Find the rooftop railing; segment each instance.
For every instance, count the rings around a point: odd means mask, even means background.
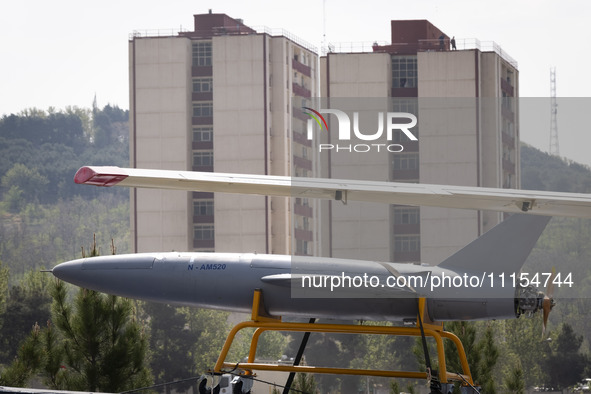
[[[382,46],[389,45],[384,41],[367,41],[365,42],[346,42],[330,43],[326,46],[322,46],[322,56],[326,55],[328,53],[359,53],[374,52],[374,46]]]
[[[149,29],[135,30],[129,34],[129,39],[131,40],[135,38],[156,37],[170,37],[177,36],[181,33],[188,32],[188,30],[181,27],[180,28],[158,29]]]
[[[448,38],[441,39],[428,39],[420,40],[416,43],[389,43],[376,41],[372,42],[352,42],[332,43],[322,47],[322,55],[329,53],[349,53],[382,52],[408,54],[419,52],[434,51],[467,50],[477,49],[483,52],[494,52],[514,67],[518,69],[518,62],[514,59],[496,43],[492,41],[481,41],[475,38],[459,39],[455,39],[455,49],[453,46],[452,40]]]
[[[284,29],[280,28],[270,28],[266,26],[256,26],[251,28],[257,31],[257,33],[263,34],[267,34],[274,37],[282,36],[301,46],[308,50],[317,54],[318,52],[318,48],[310,43],[304,40],[290,32]]]
[[[482,52],[494,52],[510,64],[517,69],[518,67],[518,62],[505,51],[495,41],[481,41],[475,38],[455,39],[455,49],[454,46],[454,42],[448,38],[442,39],[431,39],[419,40],[418,45],[418,51],[421,52],[435,50],[433,51],[442,50],[446,51],[453,50],[469,50],[476,49]]]
[[[257,26],[253,27],[247,26],[239,26],[235,27],[215,27],[212,31],[213,36],[234,35],[261,34],[267,34],[273,37],[277,37],[282,36],[288,39],[306,49],[317,54],[318,52],[318,48],[306,41],[284,29],[275,29],[264,26]],[[191,35],[192,31],[181,27],[180,28],[160,29],[151,29],[135,30],[129,34],[129,39],[132,40],[135,38],[158,37],[171,37],[181,35]]]

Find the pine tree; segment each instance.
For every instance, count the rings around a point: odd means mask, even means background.
[[[293,389],[298,390],[305,393],[312,394],[316,394],[318,390],[317,389],[316,382],[313,375],[306,373],[297,373],[294,380]]]
[[[583,337],[575,333],[573,329],[568,323],[564,323],[561,327],[561,329],[552,345],[552,351],[546,360],[546,374],[548,381],[547,383],[552,387],[563,389],[574,384],[580,380],[585,369],[589,362],[589,355],[580,352],[580,348],[583,342]]]
[[[42,330],[36,326],[19,351],[17,359],[2,375],[12,380],[3,384],[24,386],[32,374],[39,372],[48,388],[64,390],[119,392],[150,385],[152,381],[151,373],[147,366],[149,361],[148,352],[148,341],[142,327],[134,318],[134,311],[130,300],[108,295],[85,289],[80,289],[72,302],[68,300],[66,286],[62,281],[56,280],[50,290],[53,299],[52,310],[52,323]],[[95,256],[99,254],[94,242],[90,255]]]
[[[497,362],[499,355],[498,349],[494,340],[493,330],[489,325],[478,345],[481,356],[480,357],[480,364],[478,365],[480,381],[484,392],[491,394],[496,393],[496,388],[493,370]]]
[[[509,376],[505,378],[504,383],[506,390],[514,394],[525,394],[525,383],[523,371],[521,364],[518,360],[511,370]]]

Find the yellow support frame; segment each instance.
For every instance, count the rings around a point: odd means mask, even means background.
[[[389,335],[408,336],[421,336],[420,327],[414,327],[372,326],[354,325],[302,323],[284,322],[279,318],[272,317],[266,314],[260,289],[256,289],[254,293],[251,320],[239,323],[233,327],[228,335],[214,368],[213,373],[222,373],[224,368],[239,368],[246,371],[246,375],[251,375],[253,370],[261,370],[291,372],[377,376],[398,378],[429,379],[427,372],[396,371],[302,366],[255,363],[256,352],[259,338],[262,333],[266,331],[311,332],[336,333]],[[462,344],[458,337],[452,333],[444,331],[441,323],[434,323],[429,320],[426,311],[426,301],[423,297],[419,302],[419,312],[422,316],[424,334],[434,338],[436,342],[439,367],[439,382],[444,383],[455,381],[467,382],[474,385],[471,375],[465,352]],[[248,327],[257,328],[253,334],[247,362],[243,363],[227,363],[225,360],[236,335],[241,330]],[[457,348],[463,371],[462,375],[447,372],[446,367],[443,338],[451,340]]]

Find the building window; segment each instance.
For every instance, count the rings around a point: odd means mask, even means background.
[[[308,241],[300,240],[296,240],[296,255],[308,255]]]
[[[194,225],[194,240],[202,241],[209,240],[213,240],[215,235],[214,230],[214,225],[208,224],[205,225],[199,224],[198,225]]]
[[[419,158],[418,153],[410,153],[406,154],[402,153],[398,153],[393,155],[393,170],[415,170],[419,168]]]
[[[393,88],[417,88],[417,56],[398,56],[394,55],[392,58],[392,84]]]
[[[213,115],[213,103],[211,102],[194,102],[193,105],[193,117],[212,117]]]
[[[212,66],[212,42],[195,42],[192,46],[192,57],[193,61],[192,63],[193,67],[202,66]]]
[[[211,151],[197,151],[193,153],[193,166],[195,167],[206,166],[213,166],[213,152]]]
[[[194,78],[193,81],[193,92],[198,93],[212,92],[213,90],[212,78],[210,77],[204,77],[202,78]]]
[[[401,235],[394,237],[394,247],[396,252],[415,252],[420,250],[420,235]]]
[[[401,144],[404,146],[405,143],[413,142],[414,141],[410,140],[409,136],[400,130],[399,130],[394,129],[392,135],[392,142],[396,144]],[[409,129],[410,133],[415,137],[418,139],[419,137],[419,131],[418,126],[416,126],[411,129]]]
[[[213,127],[209,126],[206,126],[202,127],[197,127],[193,128],[193,142],[211,142],[213,137]]]
[[[418,98],[392,98],[392,105],[391,103],[392,112],[402,112],[411,113],[418,116]]]
[[[195,200],[193,203],[193,212],[194,210],[193,216],[210,216],[214,215],[214,201],[212,200]]]
[[[417,207],[394,207],[394,225],[420,224],[420,209]]]
[[[296,228],[305,230],[309,230],[310,228],[310,219],[307,217],[298,215],[295,219],[295,224]]]

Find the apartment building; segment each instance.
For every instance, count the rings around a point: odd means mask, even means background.
[[[262,174],[312,176],[313,162],[306,156],[311,144],[294,125],[305,120],[306,114],[292,112],[292,101],[300,104],[316,94],[317,55],[314,47],[286,31],[272,31],[266,28],[255,30],[245,25],[241,20],[210,12],[194,16],[195,31],[134,33],[129,42],[130,66],[130,135],[131,163],[132,167]],[[275,197],[230,195],[201,192],[190,193],[161,190],[133,190],[131,207],[132,237],[135,251],[182,250],[232,252],[285,253],[314,254],[313,211],[308,201]]]
[[[377,43],[360,48],[334,49],[321,59],[321,95],[331,101],[346,98],[380,97],[386,102],[390,111],[413,113],[418,119],[418,125],[412,129],[419,141],[404,141],[404,151],[388,152],[363,158],[362,164],[351,164],[362,155],[333,154],[330,160],[331,173],[334,178],[346,177],[373,180],[492,187],[519,188],[519,167],[518,91],[518,64],[496,44],[451,37],[426,20],[392,20],[391,25],[391,44],[381,45]],[[499,213],[395,205],[388,207],[371,204],[333,204],[331,229],[332,255],[395,261],[436,264],[498,223],[503,217]],[[347,241],[351,232],[372,235],[356,242]],[[394,136],[394,142],[401,142],[401,134]]]
[[[254,28],[224,14],[196,14],[194,31],[134,33],[130,40],[130,127],[131,163],[132,167],[429,183],[495,187],[519,187],[518,71],[516,62],[496,45],[475,40],[453,39],[426,20],[391,21],[391,43],[344,49],[335,48],[320,57],[313,46],[285,31]],[[279,253],[330,256],[395,261],[437,263],[503,219],[499,213],[332,201],[325,202],[304,199],[153,190],[132,190],[132,237],[135,251],[193,250],[198,251]],[[347,152],[321,151],[318,145],[329,141],[336,129],[334,116],[326,116],[331,130],[308,139],[310,115],[303,107],[336,108],[343,105],[349,111],[359,111],[364,122],[383,104],[386,111],[415,114],[419,123],[411,129],[419,141],[408,140],[402,133],[395,133],[391,143],[401,143],[403,151],[351,155]]]

